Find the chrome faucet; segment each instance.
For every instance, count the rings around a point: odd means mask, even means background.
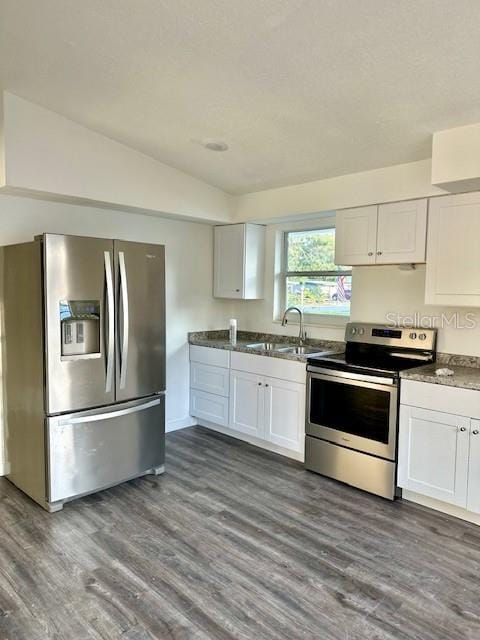
[[[300,319],[299,337],[298,338],[299,342],[299,346],[303,346],[307,336],[304,328],[303,319],[303,313],[298,307],[292,306],[286,309],[283,315],[281,324],[284,326],[288,323],[287,316],[288,312],[295,311],[299,313]]]

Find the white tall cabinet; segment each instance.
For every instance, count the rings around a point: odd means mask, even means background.
[[[426,272],[425,304],[453,306],[480,306],[480,192],[472,193],[434,198],[430,202],[429,227],[427,249],[428,255]]]
[[[249,299],[259,299],[264,297],[264,261],[265,227],[261,225],[247,223],[217,226],[214,229],[214,296],[220,298]]]
[[[336,212],[336,237],[335,260],[336,264],[357,266],[358,265],[417,263],[425,262],[426,250],[427,216],[427,199],[406,201],[342,210]]]

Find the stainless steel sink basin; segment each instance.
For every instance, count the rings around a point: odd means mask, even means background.
[[[301,346],[293,344],[285,343],[260,342],[245,345],[248,348],[266,351],[272,351],[302,355],[309,355],[313,354],[326,353],[317,347],[309,346]]]
[[[299,355],[305,355],[318,354],[323,352],[317,347],[305,346],[295,346],[282,349],[283,352],[296,354]]]
[[[259,350],[270,351],[282,351],[286,348],[291,348],[292,345],[287,344],[283,343],[263,342],[258,342],[260,343],[255,343],[244,345],[248,348]]]

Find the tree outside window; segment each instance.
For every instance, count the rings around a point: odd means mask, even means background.
[[[293,231],[285,233],[284,278],[285,278],[286,306],[298,306],[305,314],[348,317],[350,313],[350,304],[352,285],[352,274],[351,267],[335,265],[334,261],[335,249],[335,228],[328,228],[304,231]]]

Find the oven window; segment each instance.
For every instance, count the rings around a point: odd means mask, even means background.
[[[311,380],[310,419],[311,423],[359,436],[387,444],[389,433],[390,393],[386,391],[312,378]]]

